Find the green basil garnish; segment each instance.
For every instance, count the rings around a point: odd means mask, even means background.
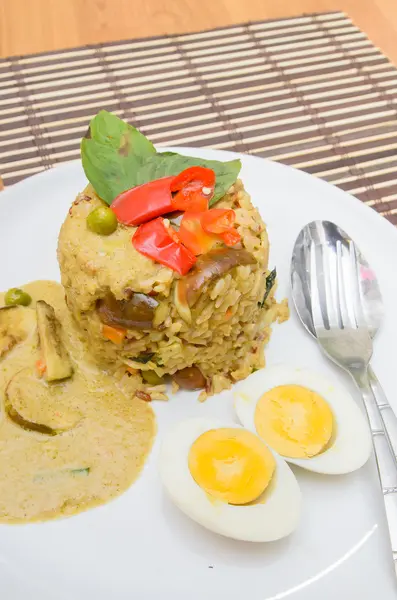
[[[83,167],[86,175],[96,192],[108,205],[123,191],[163,177],[177,175],[190,166],[201,166],[213,169],[216,176],[216,182],[214,195],[210,202],[211,206],[224,195],[237,179],[241,166],[239,159],[226,162],[208,160],[186,156],[171,152],[157,153],[152,143],[134,127],[126,123],[111,113],[101,110],[92,120],[88,131],[81,143],[81,154]]]

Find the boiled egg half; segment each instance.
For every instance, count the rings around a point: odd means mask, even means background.
[[[197,418],[180,422],[168,434],[162,443],[159,466],[162,482],[172,501],[188,516],[206,528],[224,536],[240,540],[259,542],[273,541],[289,535],[297,526],[300,514],[301,493],[294,475],[285,461],[269,449],[257,435],[235,424],[228,425],[204,418]]]
[[[309,470],[325,474],[344,474],[357,470],[366,463],[371,453],[372,445],[368,424],[354,400],[348,392],[319,374],[307,370],[279,365],[258,371],[242,382],[237,384],[234,391],[236,413],[240,422],[247,429],[258,434],[271,448],[289,462]]]

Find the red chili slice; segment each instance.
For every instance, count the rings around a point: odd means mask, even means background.
[[[204,187],[209,188],[214,187],[215,183],[215,172],[211,169],[205,167],[197,166],[193,166],[182,171],[179,175],[175,176],[174,180],[171,186],[171,191],[176,192],[187,186],[189,184],[197,183]]]
[[[180,227],[178,234],[181,241],[184,245],[196,255],[199,255],[209,251],[219,242],[219,238],[212,234],[208,234],[203,228],[201,222],[201,213],[186,212],[181,220]]]
[[[132,237],[132,243],[136,250],[147,257],[172,269],[181,275],[185,275],[196,262],[196,258],[192,252],[181,244],[175,231],[171,228],[167,228],[163,219],[160,217],[147,223],[140,225]]]
[[[172,202],[171,185],[175,178],[173,177],[166,177],[132,188],[120,194],[112,203],[111,208],[115,214],[119,222],[128,225],[139,225],[152,219],[170,212],[174,210]]]
[[[201,219],[201,223],[203,228],[207,233],[218,234],[224,233],[232,228],[235,221],[236,215],[234,210],[230,209],[218,209],[214,208],[216,209],[211,209],[202,214]]]
[[[200,212],[208,209],[208,202],[213,196],[215,185],[215,174],[213,170],[204,167],[194,166],[186,169],[175,177],[171,185],[171,191],[175,194],[172,199],[174,210],[180,210],[194,212]]]
[[[223,233],[219,234],[219,236],[222,240],[227,246],[233,246],[240,242],[241,241],[241,237],[239,233],[236,229],[232,228],[231,229]]]

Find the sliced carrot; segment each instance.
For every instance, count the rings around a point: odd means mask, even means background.
[[[227,308],[225,315],[225,319],[228,320],[232,317],[233,313],[233,311],[230,307],[228,310]]]
[[[109,340],[118,345],[122,344],[125,338],[126,334],[126,330],[121,328],[114,327],[108,326],[110,325],[102,324],[102,333],[105,338]]]
[[[41,358],[36,361],[35,365],[39,375],[41,377],[43,376],[46,370],[46,365],[43,359]]]
[[[127,371],[132,375],[136,375],[138,372],[138,370],[132,367],[128,366],[126,366],[126,371]]]

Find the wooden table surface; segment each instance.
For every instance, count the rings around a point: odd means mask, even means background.
[[[397,64],[397,0],[0,0],[0,57],[54,50],[88,44],[171,33],[195,31],[242,22],[300,15],[306,13],[340,10],[345,12],[393,62]]]

